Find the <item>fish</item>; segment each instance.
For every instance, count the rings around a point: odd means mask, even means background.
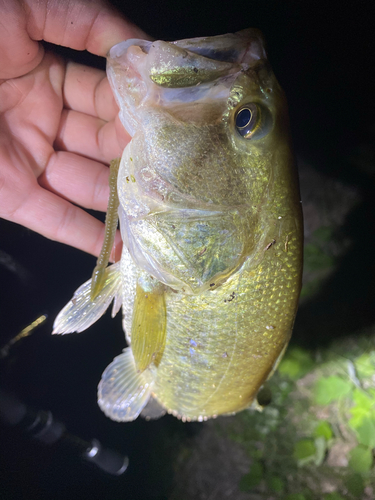
[[[114,211],[119,217],[123,248],[120,261],[109,266],[101,265],[101,278],[89,280],[81,286],[56,318],[53,333],[63,334],[87,330],[113,303],[112,317],[121,309],[127,346],[105,369],[98,387],[98,405],[111,420],[129,422],[141,415],[147,419],[169,413],[184,421],[202,421],[222,415],[231,415],[255,404],[258,392],[275,370],[291,337],[301,286],[303,233],[302,213],[297,174],[291,143],[286,98],[268,62],[262,33],[254,28],[235,33],[173,41],[131,39],[112,46],[107,57],[107,76],[119,107],[120,120],[131,138],[113,172]]]

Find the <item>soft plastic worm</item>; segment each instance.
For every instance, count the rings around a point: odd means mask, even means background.
[[[117,191],[117,179],[120,162],[120,157],[111,161],[110,166],[109,184],[110,188],[110,193],[105,222],[105,235],[102,248],[92,275],[91,290],[91,301],[93,301],[99,294],[104,284],[105,276],[105,270],[108,264],[115,237],[118,220],[118,213],[119,201]]]

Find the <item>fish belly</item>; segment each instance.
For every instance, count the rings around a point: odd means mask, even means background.
[[[249,406],[261,386],[272,370],[276,360],[289,340],[293,325],[300,288],[300,263],[301,245],[299,233],[295,221],[291,220],[289,224],[283,224],[283,231],[278,231],[278,241],[272,240],[272,245],[264,248],[264,254],[258,263],[246,261],[238,272],[222,286],[197,296],[170,293],[167,297],[167,338],[163,356],[156,370],[154,392],[155,397],[169,412],[185,420],[201,420],[221,414],[236,412]]]

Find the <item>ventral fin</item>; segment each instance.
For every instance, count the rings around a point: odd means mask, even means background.
[[[136,294],[133,313],[131,336],[131,345],[137,369],[142,372],[153,362],[157,367],[159,363],[164,349],[166,338],[166,315],[165,292],[164,285],[158,283],[154,284],[149,280],[145,283],[137,282]]]
[[[146,421],[159,419],[160,418],[166,414],[166,410],[155,398],[151,396],[147,404],[143,409],[140,414]]]
[[[102,411],[112,420],[122,422],[135,420],[149,401],[151,394],[153,383],[152,374],[148,371],[141,373],[136,369],[131,347],[124,349],[123,353],[115,358],[104,371],[98,387],[98,404]]]
[[[112,317],[117,313],[122,303],[121,292],[121,282],[120,261],[106,268],[105,271],[102,289],[95,299],[91,301],[91,280],[87,281],[76,290],[73,297],[68,303],[60,312],[56,318],[53,327],[53,334],[64,334],[68,333],[81,332],[89,327],[99,319],[107,309],[113,299],[115,299],[112,313]]]

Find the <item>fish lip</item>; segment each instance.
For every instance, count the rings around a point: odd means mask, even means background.
[[[222,35],[207,37],[199,37],[191,39],[184,39],[173,42],[170,42],[189,51],[213,60],[229,62],[233,64],[244,65],[248,67],[252,66],[262,59],[267,59],[267,55],[264,46],[265,45],[264,38],[260,30],[252,28],[248,28],[234,33],[229,33]],[[229,42],[219,50],[215,47],[225,38]],[[242,57],[238,46],[243,46]],[[234,55],[237,51],[238,57],[230,56],[231,52]],[[194,46],[195,42],[199,45]]]
[[[229,33],[210,37],[198,37],[191,39],[184,39],[168,42],[169,44],[186,50],[198,56],[214,61],[218,61],[230,63],[236,65],[244,65],[248,67],[252,66],[262,59],[267,60],[267,55],[264,46],[264,39],[262,34],[259,30],[250,28],[233,33]],[[132,46],[139,46],[147,55],[153,43],[157,43],[161,40],[152,41],[133,38],[118,43],[111,47],[107,53],[106,57],[113,61],[120,58],[125,55],[128,49]],[[227,44],[219,48],[214,46],[225,40],[229,40]],[[237,49],[242,45],[242,50]]]
[[[129,47],[134,46],[138,46],[146,53],[148,53],[151,46],[153,42],[141,39],[137,39],[133,38],[135,39],[130,39],[120,42],[116,44],[110,48],[106,55],[107,59],[115,60],[125,55]]]

